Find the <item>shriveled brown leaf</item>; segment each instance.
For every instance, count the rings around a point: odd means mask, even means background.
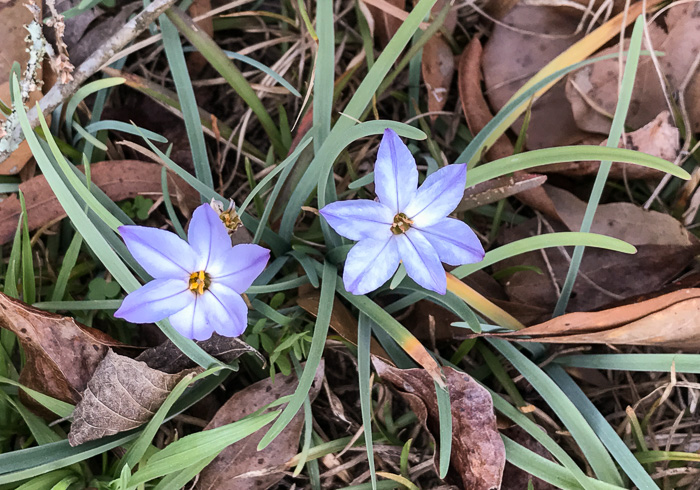
[[[680,132],[673,124],[669,111],[663,111],[654,120],[637,130],[626,134],[620,142],[619,147],[638,151],[674,162],[680,149]],[[532,171],[547,173],[559,173],[571,176],[596,175],[600,166],[600,161],[584,161],[580,162],[567,162],[533,168]],[[617,162],[613,164],[609,173],[610,178],[651,179],[663,177],[664,173],[654,169],[637,165]],[[597,145],[606,146],[606,138],[601,141],[599,137],[591,137],[581,143]]]
[[[161,176],[161,165],[133,160],[116,160],[104,162],[94,163],[90,166],[92,183],[96,185],[114,201],[118,201],[135,197],[139,195],[154,197],[162,195]],[[65,212],[52,191],[44,176],[38,176],[22,183],[19,187],[24,194],[26,202],[28,222],[31,231],[66,217]],[[8,243],[14,236],[21,210],[19,199],[14,194],[0,203],[0,244]],[[172,199],[186,211],[197,206],[199,202],[199,194],[195,191],[180,178],[169,173],[168,180],[168,188]]]
[[[458,475],[463,487],[472,490],[500,488],[505,459],[505,449],[497,429],[491,396],[488,391],[466,374],[446,366],[444,371],[450,396],[453,427],[451,469]],[[400,370],[389,365],[376,358],[372,358],[375,368],[380,377],[392,383],[411,407],[421,423],[428,428],[431,434],[439,434],[439,417],[434,382],[428,373],[421,369]]]
[[[478,36],[474,36],[460,58],[458,77],[459,83],[460,98],[467,123],[472,135],[480,132],[493,117],[484,97],[481,86],[483,50]],[[502,195],[498,198],[498,192],[488,194],[497,198],[493,201],[514,195],[523,203],[556,219],[556,212],[547,197],[546,193],[539,189],[537,183],[544,183],[544,179],[540,179],[523,171],[515,172],[514,176],[496,179],[496,182],[504,180],[518,181],[521,185],[514,185],[504,188],[499,185],[495,190],[502,190]],[[513,155],[514,147],[504,133],[494,143],[485,156],[487,160],[493,160]],[[467,189],[465,196],[469,193],[471,189]],[[527,185],[522,184],[527,179]],[[492,186],[493,182],[486,184]]]
[[[579,312],[567,314],[543,323],[526,328],[512,334],[497,334],[497,336],[524,341],[571,344],[603,344],[649,346],[663,347],[678,350],[697,351],[700,347],[700,288],[681,290],[642,302],[596,312]]]
[[[430,38],[424,46],[421,63],[422,77],[428,92],[428,108],[429,112],[442,111],[447,101],[451,84],[455,69],[455,62],[451,47],[442,34],[438,32]],[[457,21],[456,12],[449,12],[442,27],[451,35],[454,31]],[[432,8],[433,15],[437,15],[446,5],[447,0],[438,0]],[[431,120],[435,120],[438,115],[431,115]]]
[[[110,349],[98,366],[83,392],[81,401],[77,404],[73,415],[74,419],[68,436],[69,444],[73,446],[138,427],[148,422],[165,400],[175,386],[184,376],[192,374],[193,370],[186,370],[176,374],[169,374],[150,368],[144,363],[115,353]]]
[[[330,325],[341,337],[357,346],[357,331],[358,327],[357,320],[343,304],[338,301],[334,301],[332,311]],[[316,291],[313,291],[297,298],[297,304],[303,309],[312,315],[317,316],[318,312],[320,293]],[[386,361],[391,363],[389,356],[376,340],[377,339],[371,338],[370,351],[372,354],[380,357]]]
[[[674,218],[665,214],[652,211],[646,211],[630,203],[612,203],[599,206],[592,227],[591,232],[607,235],[627,241],[637,247],[637,253],[632,255],[594,248],[587,248],[580,267],[581,274],[575,283],[569,306],[571,311],[588,311],[601,307],[610,302],[656,290],[675,277],[691,262],[698,251],[698,241]],[[556,301],[557,291],[553,281],[561,288],[569,266],[572,249],[567,247],[568,257],[558,247],[524,254],[504,260],[496,267],[500,269],[522,265],[537,266],[544,274],[531,271],[516,271],[504,281],[506,291],[512,301],[529,305],[537,305],[551,311]],[[554,231],[579,231],[586,204],[568,192],[554,187],[544,186],[566,227],[552,221],[551,225]],[[536,234],[543,225],[532,219],[513,228],[504,230],[502,236],[502,242],[510,242]],[[529,318],[530,321],[545,321],[544,317],[537,319]]]
[[[257,452],[257,446],[268,429],[264,428],[244,439],[227,447],[201,472],[196,488],[200,490],[252,490],[260,490],[269,488],[281,480],[287,463],[298,451],[300,437],[303,426],[303,412],[299,411],[278,437],[263,450]],[[277,399],[294,393],[298,384],[296,374],[285,376],[277,374],[274,383],[269,379],[262,380],[234,394],[219,410],[204,430],[211,429],[235,422]],[[324,375],[324,361],[319,364],[309,396],[312,402],[321,388]]]
[[[502,19],[503,24],[497,24],[484,48],[483,69],[488,98],[494,111],[500,110],[515,92],[546,64],[582,37],[582,33],[574,35],[581,16],[580,10],[562,6],[526,6],[521,2]],[[565,93],[564,85],[561,81],[534,103],[528,131],[527,148],[536,149],[578,143],[585,135],[575,123]],[[522,117],[512,127],[518,134],[522,125]]]
[[[612,124],[609,115],[613,113],[617,104],[619,77],[619,59],[608,59],[585,67],[569,75],[567,82],[567,96],[570,101],[576,123],[581,129],[606,134]],[[680,89],[700,49],[700,37],[696,34],[700,28],[700,5],[693,2],[673,6],[664,17],[661,26],[653,23],[649,26],[649,33],[654,49],[665,52],[665,56],[659,58],[660,67],[668,82],[671,94]],[[667,108],[658,74],[652,61],[647,55],[640,59],[626,124],[634,129],[641,127]],[[690,82],[685,93],[687,109],[694,133],[700,131],[700,77],[690,73]],[[619,52],[619,45],[601,51],[601,55]]]
[[[20,374],[19,382],[28,387],[66,402],[76,404],[80,399],[80,394],[85,388],[97,366],[110,348],[123,345],[101,331],[81,325],[73,319],[40,310],[0,293],[0,327],[8,329],[17,335],[25,354],[26,362]],[[28,397],[23,397],[23,402],[40,415],[50,418],[55,416]]]

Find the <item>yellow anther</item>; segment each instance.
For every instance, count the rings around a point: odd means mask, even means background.
[[[407,232],[410,228],[413,223],[404,213],[399,213],[395,215],[391,229],[392,233],[396,235],[402,234]]]
[[[208,289],[210,282],[209,276],[202,270],[195,272],[191,273],[189,280],[188,289],[198,294],[203,294],[206,289]]]

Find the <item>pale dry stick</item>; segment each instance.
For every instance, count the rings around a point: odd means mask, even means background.
[[[39,107],[42,113],[50,113],[62,103],[74,94],[88,78],[96,73],[109,59],[148,27],[157,17],[174,4],[175,0],[155,0],[139,14],[126,23],[123,27],[94,51],[73,73],[73,80],[65,84],[57,82],[39,102]],[[18,123],[11,132],[2,139],[7,139],[10,149],[0,152],[0,162],[5,161],[24,139],[21,127]],[[37,108],[34,107],[27,111],[27,116],[32,127],[36,127],[39,123]]]
[[[610,19],[614,5],[613,0],[605,0],[594,14],[585,33],[588,34],[592,31],[597,22],[600,17],[601,19],[601,23],[605,23]]]

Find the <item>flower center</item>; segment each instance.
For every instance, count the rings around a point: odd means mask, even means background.
[[[410,228],[413,223],[404,213],[399,213],[395,215],[391,229],[392,233],[396,235],[402,234],[407,232]]]
[[[204,270],[200,270],[200,271],[192,273],[189,278],[189,282],[188,289],[196,294],[202,294],[209,288],[211,281],[210,277]]]

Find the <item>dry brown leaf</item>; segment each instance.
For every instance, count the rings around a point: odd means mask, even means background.
[[[619,59],[608,59],[585,67],[571,74],[567,79],[566,91],[578,127],[588,131],[607,134],[611,125],[609,114],[614,113],[617,102],[619,78]],[[700,4],[693,2],[677,5],[670,9],[663,20],[663,27],[653,23],[648,27],[654,50],[664,51],[665,56],[659,58],[661,70],[667,79],[671,93],[680,89],[700,50],[700,37],[696,34],[700,29]],[[657,72],[650,57],[644,55],[640,60],[626,121],[627,125],[635,129],[641,127],[661,112],[668,108]],[[685,93],[687,109],[694,133],[700,131],[700,77],[691,73],[690,83]],[[598,53],[601,55],[620,52],[618,45]]]
[[[96,185],[114,201],[118,201],[142,195],[148,197],[156,197],[162,195],[161,176],[161,165],[133,160],[116,160],[105,162],[94,163],[90,166],[92,183]],[[25,196],[28,220],[30,230],[35,230],[65,217],[65,212],[52,191],[44,176],[38,176],[22,183],[19,187]],[[0,203],[0,244],[8,243],[14,236],[21,210],[19,199],[14,194]],[[187,213],[199,204],[199,194],[195,191],[180,178],[169,173],[168,188],[172,199]]]
[[[459,480],[465,488],[472,490],[488,490],[500,488],[505,459],[505,449],[498,432],[491,397],[488,391],[466,374],[448,367],[444,367],[447,385],[450,395],[453,423],[451,470],[459,475]],[[373,363],[380,377],[392,383],[413,410],[421,423],[433,434],[439,434],[439,420],[434,381],[427,372],[421,369],[400,370],[389,365],[374,357]],[[437,462],[437,450],[435,456]]]
[[[357,320],[343,304],[338,301],[334,301],[332,311],[330,325],[341,337],[357,346],[357,333],[358,329]],[[315,317],[318,313],[320,293],[316,291],[313,291],[297,298],[297,304],[303,309]],[[386,361],[391,363],[389,356],[376,340],[377,339],[371,338],[370,350],[371,354],[378,356]]]
[[[519,197],[527,191],[540,187],[546,182],[547,178],[545,175],[531,174],[524,172],[516,172],[511,176],[503,176],[486,181],[466,189],[464,196],[455,211],[459,212],[472,209],[495,202],[510,196],[516,195]]]
[[[579,312],[567,314],[537,325],[520,330],[516,333],[494,334],[511,340],[572,344],[600,344],[653,346],[694,352],[700,348],[700,289],[684,289],[642,302],[596,312]]]
[[[0,327],[8,329],[17,335],[25,354],[26,362],[20,374],[19,382],[28,387],[66,402],[76,404],[80,399],[80,393],[84,390],[94,371],[110,347],[123,345],[101,331],[78,324],[74,319],[39,310],[19,301],[0,293]],[[56,418],[49,412],[28,397],[23,397],[23,402],[39,414],[48,418]]]
[[[268,430],[264,428],[244,439],[227,447],[201,472],[196,488],[200,490],[258,490],[270,488],[281,480],[287,467],[286,463],[298,452],[300,435],[303,427],[304,413],[300,411],[277,437],[263,450],[257,452],[257,445]],[[276,374],[274,384],[269,378],[260,381],[234,394],[219,410],[204,430],[211,429],[235,422],[268,404],[282,397],[293,394],[298,384],[297,378],[294,374],[287,376]],[[312,402],[321,388],[324,375],[324,361],[318,367],[309,396]]]
[[[165,400],[177,383],[187,375],[193,375],[193,370],[186,370],[176,374],[169,374],[149,368],[145,363],[115,353],[110,349],[95,371],[82,394],[82,399],[76,406],[73,416],[73,422],[68,436],[69,444],[73,446],[138,427],[148,422]]]
[[[407,15],[403,9],[405,5],[405,0],[376,0],[368,1],[362,0],[362,3],[366,5],[374,20],[375,32],[381,47],[385,47],[401,25],[403,21],[400,17]]]
[[[0,15],[3,25],[2,44],[0,48],[0,100],[9,105],[11,99],[10,92],[9,74],[12,66],[15,61],[20,63],[22,74],[30,57],[25,39],[28,33],[24,26],[33,20],[32,14],[27,8],[25,3],[20,1],[0,1]],[[12,154],[9,158],[0,163],[0,175],[11,175],[19,173],[32,155],[28,145],[25,140]],[[41,98],[41,90],[36,90],[31,94],[27,105],[31,107]],[[0,114],[0,120],[4,121],[4,115]]]
[[[515,92],[543,67],[572,44],[581,38],[581,34],[574,34],[581,15],[580,10],[562,6],[548,7],[526,6],[521,2],[502,19],[503,24],[496,25],[490,38],[484,49],[483,69],[488,98],[495,112],[500,110]],[[576,126],[565,94],[564,85],[561,81],[546,92],[533,106],[528,132],[527,148],[536,149],[578,143],[585,134]],[[522,117],[511,127],[519,133],[522,123]]]
[[[424,46],[421,63],[421,71],[428,93],[428,110],[431,112],[442,111],[447,101],[451,84],[455,69],[455,62],[451,47],[439,31],[429,39]],[[453,34],[457,21],[456,12],[448,13],[443,26],[449,34]],[[447,0],[438,0],[432,8],[432,14],[436,15],[445,7]],[[433,121],[438,117],[434,114],[430,116]]]

